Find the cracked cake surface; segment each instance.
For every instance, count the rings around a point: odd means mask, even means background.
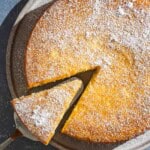
[[[101,0],[58,0],[48,9],[44,13],[37,23],[31,34],[26,51],[26,55],[25,66],[27,83],[29,87],[33,87],[75,75],[80,72],[94,69],[96,70],[90,82],[63,128],[62,132],[71,136],[81,139],[96,142],[115,142],[129,139],[149,129],[150,125],[150,60],[150,1],[134,0],[135,1]]]

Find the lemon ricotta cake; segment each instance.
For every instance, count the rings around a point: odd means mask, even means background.
[[[65,125],[62,132],[73,137],[94,142],[113,142],[127,140],[149,129],[150,127],[150,42],[150,1],[148,0],[94,0],[59,0],[46,10],[35,26],[32,32],[27,45],[26,52],[25,67],[27,83],[29,88],[69,77],[81,72],[95,69],[95,73]]]

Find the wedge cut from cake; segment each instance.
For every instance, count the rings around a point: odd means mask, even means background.
[[[22,122],[33,135],[39,139],[42,143],[47,145],[53,136],[57,127],[62,119],[64,114],[69,107],[72,101],[78,94],[81,91],[82,87],[82,81],[76,78],[73,78],[51,89],[42,91],[38,93],[34,93],[28,96],[24,96],[19,98],[13,99],[12,104],[18,116]]]
[[[33,29],[26,48],[26,56],[25,65],[26,77],[29,88],[75,75],[77,73],[95,69],[94,74],[85,91],[81,97],[63,129],[62,132],[70,136],[80,139],[93,142],[114,142],[126,140],[142,133],[150,128],[150,94],[149,90],[150,84],[150,66],[149,62],[150,58],[150,38],[149,34],[150,12],[150,1],[135,0],[131,2],[127,1],[111,0],[113,1],[103,0],[57,0],[51,7],[46,10]]]

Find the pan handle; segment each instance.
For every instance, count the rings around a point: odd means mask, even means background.
[[[11,144],[13,141],[17,139],[17,138],[22,136],[22,133],[17,129],[16,128],[14,135],[13,133],[10,137],[0,144],[0,150],[5,150],[7,146]]]
[[[0,144],[0,150],[5,150],[7,146],[13,142],[15,140],[13,138],[9,137],[9,138],[5,140],[5,141]]]

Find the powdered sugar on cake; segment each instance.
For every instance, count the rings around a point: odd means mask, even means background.
[[[53,119],[54,120],[58,117],[57,114],[57,113],[61,113],[61,112],[63,109],[63,105],[62,105],[65,101],[65,99],[60,99],[62,100],[60,104],[58,99],[57,98],[57,94],[60,98],[59,91],[58,89],[57,93],[50,92],[50,96],[45,97],[41,98],[41,99],[36,96],[33,94],[31,98],[24,98],[24,100],[18,101],[17,102],[15,108],[16,106],[16,110],[20,117],[21,119],[22,117],[25,122],[32,127],[33,126],[34,126],[39,129],[39,133],[40,131],[42,136],[44,134],[48,136],[50,132],[52,132],[54,129]],[[65,96],[66,92],[64,89],[63,94],[65,98]],[[46,102],[45,100],[46,98]],[[35,104],[35,108],[34,106]]]
[[[68,59],[65,58],[72,56],[78,60],[79,66],[85,61],[93,66],[91,67],[93,68],[98,66],[102,69],[107,68],[112,64],[116,63],[114,56],[110,57],[108,52],[106,53],[97,48],[101,45],[95,46],[97,42],[102,43],[105,38],[109,40],[107,42],[111,52],[114,48],[115,50],[114,42],[120,45],[120,51],[122,46],[126,47],[130,49],[133,56],[132,58],[134,62],[135,74],[137,74],[139,84],[147,91],[147,89],[144,84],[142,80],[143,76],[148,76],[148,72],[150,55],[150,7],[137,7],[135,1],[121,2],[116,2],[108,0],[105,1],[101,0],[89,0],[82,12],[86,16],[82,22],[79,17],[71,18],[73,15],[73,11],[78,11],[80,8],[81,2],[77,1],[70,1],[66,4],[68,9],[63,8],[66,2],[62,1],[56,2],[49,10],[45,12],[41,19],[41,20],[46,22],[44,27],[37,25],[40,35],[42,42],[34,45],[34,49],[37,46],[41,48],[39,52],[42,53],[43,50],[45,50],[49,53],[55,49],[59,49],[58,54],[62,56],[61,60],[57,61],[53,60],[49,61],[46,66],[42,66],[37,62],[33,63],[39,67],[31,67],[26,71],[35,72],[38,70],[47,70],[39,77],[41,80],[50,77],[54,77],[58,76],[62,74],[66,74],[65,70],[65,66],[60,65]],[[74,59],[69,58],[69,64],[74,65]],[[54,26],[52,23],[58,20],[56,24],[54,28],[48,28]],[[37,75],[31,80],[38,81]],[[56,18],[52,16],[58,16],[62,16],[60,18]],[[83,59],[77,59],[82,55]],[[70,49],[69,55],[68,53],[68,49]],[[48,19],[53,17],[53,20]],[[34,37],[36,40],[36,33]],[[69,14],[69,10],[72,10]],[[72,21],[75,24],[71,24]],[[78,36],[82,38],[78,39]],[[28,50],[30,52],[30,46]],[[30,62],[30,59],[26,60]],[[35,70],[31,71],[31,70],[35,68]],[[29,62],[28,64],[33,64]],[[73,20],[76,19],[76,22]],[[60,69],[60,67],[64,69]],[[32,48],[32,42],[31,45]]]
[[[39,106],[35,106],[37,107],[33,110],[33,114],[31,115],[31,119],[33,119],[35,124],[35,126],[39,127],[42,126],[43,128],[43,124],[44,125],[52,127],[51,126],[49,123],[50,118],[52,118],[52,113],[51,113],[47,110],[43,109]]]
[[[111,137],[117,134],[116,130],[121,133],[124,130],[129,130],[132,125],[139,127],[137,133],[141,133],[144,128],[150,127],[150,121],[146,120],[144,125],[142,125],[142,121],[149,117],[150,104],[149,97],[150,97],[149,90],[150,45],[150,7],[146,7],[145,5],[139,5],[134,1],[130,1],[96,0],[81,1],[77,0],[67,1],[68,0],[60,1],[55,2],[53,6],[46,11],[36,26],[29,43],[27,53],[28,56],[27,63],[28,80],[32,82],[36,81],[40,82],[45,79],[49,79],[53,80],[68,77],[77,73],[92,69],[98,69],[89,86],[91,89],[83,96],[87,100],[84,105],[88,102],[92,104],[106,96],[106,102],[113,99],[114,105],[120,104],[119,107],[124,102],[132,103],[133,107],[126,106],[124,110],[128,117],[124,117],[122,110],[117,110],[117,114],[111,109],[109,112],[110,118],[102,121],[102,118],[98,117],[93,122],[99,122],[101,126],[106,127],[106,132],[110,132]],[[95,117],[97,112],[92,112],[88,111],[86,120],[88,120],[91,115],[91,119]],[[85,130],[92,129],[89,127],[86,128],[82,121],[75,120],[75,122],[81,123],[78,127],[82,126]],[[114,126],[115,119],[120,121],[118,125],[118,129]],[[94,89],[100,89],[106,91],[101,95],[102,91],[99,90],[96,94]],[[33,68],[31,61],[35,60]],[[77,114],[82,116],[82,110]],[[94,100],[93,95],[98,95]],[[112,92],[116,92],[115,94],[109,95]],[[116,90],[116,86],[121,87]],[[38,45],[36,41],[40,41]],[[40,60],[44,57],[44,61]],[[135,112],[139,110],[139,114]],[[101,113],[97,114],[101,117]],[[99,132],[94,130],[93,132]],[[90,102],[89,97],[91,97]],[[76,133],[78,129],[74,132]]]
[[[74,98],[75,94],[79,89],[81,85],[81,81],[79,80],[75,80],[68,82],[59,86],[57,86],[53,88],[52,89],[37,93],[34,93],[30,96],[24,97],[24,96],[20,98],[15,100],[15,108],[18,115],[23,122],[28,128],[31,132],[33,134],[36,136],[47,138],[52,134],[53,134],[57,126],[57,121],[61,119],[65,111],[66,105],[68,108],[68,104],[71,103],[72,99]]]

